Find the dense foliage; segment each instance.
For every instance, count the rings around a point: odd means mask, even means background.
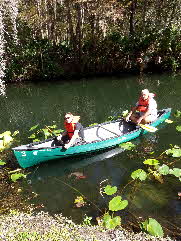
[[[169,70],[174,72],[178,70],[181,62],[181,22],[180,20],[181,0],[147,0],[149,1],[127,0],[123,1],[117,0],[86,0],[82,1],[78,0],[32,0],[28,1],[22,0],[0,0],[0,36],[1,42],[0,46],[1,54],[1,67],[6,65],[6,81],[20,81],[28,79],[57,79],[62,77],[69,78],[73,76],[81,76],[104,73],[116,73],[138,71],[136,72],[151,71],[162,71]]]

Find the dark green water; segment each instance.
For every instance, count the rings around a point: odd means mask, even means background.
[[[166,75],[145,76],[141,81],[138,77],[128,76],[120,78],[113,77],[67,82],[69,83],[42,83],[37,85],[30,83],[19,85],[12,85],[7,87],[7,98],[1,97],[1,110],[0,114],[1,126],[1,133],[5,130],[20,130],[22,143],[30,142],[27,138],[29,134],[28,131],[33,125],[39,123],[41,127],[52,124],[54,120],[60,128],[63,128],[63,116],[65,112],[70,111],[75,114],[81,116],[81,121],[84,126],[94,123],[100,123],[106,121],[108,116],[117,115],[123,111],[130,108],[136,102],[141,89],[148,88],[151,92],[156,93],[156,98],[159,109],[171,107],[173,112],[176,110],[181,110],[181,102],[180,98],[181,88],[181,76],[174,77]],[[131,172],[139,168],[145,168],[143,162],[145,158],[153,158],[148,154],[153,151],[156,153],[154,157],[169,148],[169,144],[173,144],[180,145],[181,139],[181,134],[175,130],[175,125],[181,125],[181,118],[180,122],[172,124],[164,124],[159,127],[159,132],[148,134],[133,141],[137,146],[135,151],[122,151],[118,148],[91,156],[85,156],[74,159],[66,159],[49,163],[49,162],[36,167],[30,168],[31,174],[28,175],[28,181],[38,196],[34,203],[43,203],[44,209],[52,213],[62,213],[76,221],[81,222],[85,213],[89,216],[95,216],[99,213],[90,206],[81,208],[75,208],[74,201],[76,197],[81,195],[79,193],[62,183],[62,181],[77,189],[90,200],[100,207],[105,207],[105,200],[99,195],[99,185],[101,181],[108,179],[111,185],[115,185],[120,189],[131,180],[130,178]],[[168,177],[163,184],[153,181],[149,181],[139,187],[134,198],[130,194],[130,188],[125,190],[124,198],[129,199],[129,211],[140,217],[146,217],[150,216],[155,218],[163,224],[168,227],[171,223],[181,228],[181,200],[178,199],[178,194],[181,190],[180,182],[176,178]],[[68,176],[74,172],[82,172],[86,177],[85,179],[77,179],[73,176]],[[179,161],[174,167],[181,167]],[[127,215],[124,212],[126,220]]]

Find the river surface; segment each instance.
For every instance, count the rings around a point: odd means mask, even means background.
[[[14,131],[19,130],[22,144],[28,143],[29,129],[34,125],[39,123],[42,128],[46,125],[57,124],[59,128],[63,128],[63,117],[65,112],[70,112],[81,116],[81,123],[85,126],[94,123],[100,123],[106,121],[108,117],[120,114],[134,105],[138,98],[141,89],[148,88],[151,92],[155,93],[159,109],[170,107],[172,108],[172,115],[170,119],[177,120],[172,124],[163,124],[159,127],[159,131],[155,133],[150,133],[133,141],[136,145],[136,149],[132,151],[123,151],[120,147],[93,155],[48,162],[31,168],[27,178],[33,190],[39,196],[33,201],[37,204],[43,204],[43,209],[53,214],[62,212],[64,216],[71,217],[75,222],[80,222],[84,219],[84,214],[95,217],[100,214],[92,204],[81,208],[75,207],[74,201],[77,196],[85,195],[88,199],[96,205],[102,208],[106,208],[106,204],[108,200],[100,195],[100,183],[104,180],[109,179],[104,184],[116,185],[120,191],[131,179],[130,175],[135,170],[139,168],[147,169],[142,162],[147,158],[155,158],[160,155],[163,151],[169,148],[171,144],[176,145],[180,145],[181,141],[181,134],[175,130],[176,125],[181,125],[181,118],[177,119],[173,117],[173,113],[177,110],[181,110],[181,76],[157,75],[148,75],[141,78],[134,76],[112,77],[102,78],[84,79],[76,81],[50,83],[40,83],[34,84],[30,83],[7,86],[7,94],[6,98],[2,97],[0,102],[1,108],[0,116],[1,126],[1,132],[8,130]],[[124,191],[122,195],[124,199],[128,199],[129,203],[127,210],[138,217],[145,219],[148,217],[153,217],[168,228],[171,225],[175,225],[181,228],[181,200],[178,199],[178,192],[181,192],[181,185],[177,178],[169,176],[164,178],[163,184],[153,180],[147,181],[140,185],[134,190],[128,186]],[[78,179],[70,173],[81,172],[85,178]],[[127,218],[128,214],[126,211],[122,213],[123,223]],[[181,162],[176,162],[175,167],[181,168]],[[76,188],[80,193],[75,190]]]

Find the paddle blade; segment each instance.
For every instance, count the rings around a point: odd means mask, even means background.
[[[158,130],[156,127],[151,126],[147,125],[139,124],[141,128],[147,130],[149,132],[154,132]]]

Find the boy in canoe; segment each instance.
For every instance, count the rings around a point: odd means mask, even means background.
[[[141,91],[141,95],[135,107],[133,107],[126,118],[126,122],[130,120],[137,124],[147,124],[156,120],[157,116],[157,104],[154,98],[155,95],[152,93],[150,93],[148,89],[145,89]]]
[[[71,112],[67,112],[64,117],[64,125],[66,130],[60,135],[57,138],[57,139],[59,143],[57,144],[63,144],[65,149],[67,149],[74,144],[80,142],[84,139],[83,127],[81,123],[78,122],[80,118],[80,116],[74,116]]]

